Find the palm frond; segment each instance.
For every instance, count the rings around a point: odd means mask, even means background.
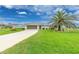
[[[69,21],[65,21],[64,24],[66,27],[72,28],[76,28],[76,25],[73,23]]]
[[[71,15],[63,11],[57,11],[57,12],[54,17],[53,17],[51,22],[55,22],[51,25],[59,27],[60,26],[61,27],[63,25],[67,27],[77,28],[76,27],[76,25],[68,20],[75,20],[76,18],[76,16],[75,15]]]

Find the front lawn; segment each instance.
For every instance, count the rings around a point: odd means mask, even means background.
[[[8,29],[10,28],[6,28],[4,29],[0,29],[0,35],[2,35],[12,33],[22,31],[24,29],[18,28],[15,29],[17,30]]]
[[[66,53],[71,54],[71,53],[73,54],[77,53],[75,54],[79,53],[79,32],[56,32],[48,30],[40,30],[37,34],[23,41],[8,49],[0,53],[6,53],[10,54],[8,53],[21,54],[26,54],[24,53],[29,54],[63,54],[61,53],[66,54],[68,54]]]

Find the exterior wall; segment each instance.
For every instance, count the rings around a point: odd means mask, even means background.
[[[47,25],[43,25],[42,24],[41,29],[49,29],[49,26]]]

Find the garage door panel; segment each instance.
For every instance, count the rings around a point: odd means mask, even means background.
[[[37,29],[37,25],[27,25],[27,29]]]

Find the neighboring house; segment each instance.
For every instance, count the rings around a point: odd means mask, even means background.
[[[0,29],[2,29],[4,25],[2,24],[0,24]]]
[[[8,24],[0,23],[0,29],[5,28],[7,25]]]

